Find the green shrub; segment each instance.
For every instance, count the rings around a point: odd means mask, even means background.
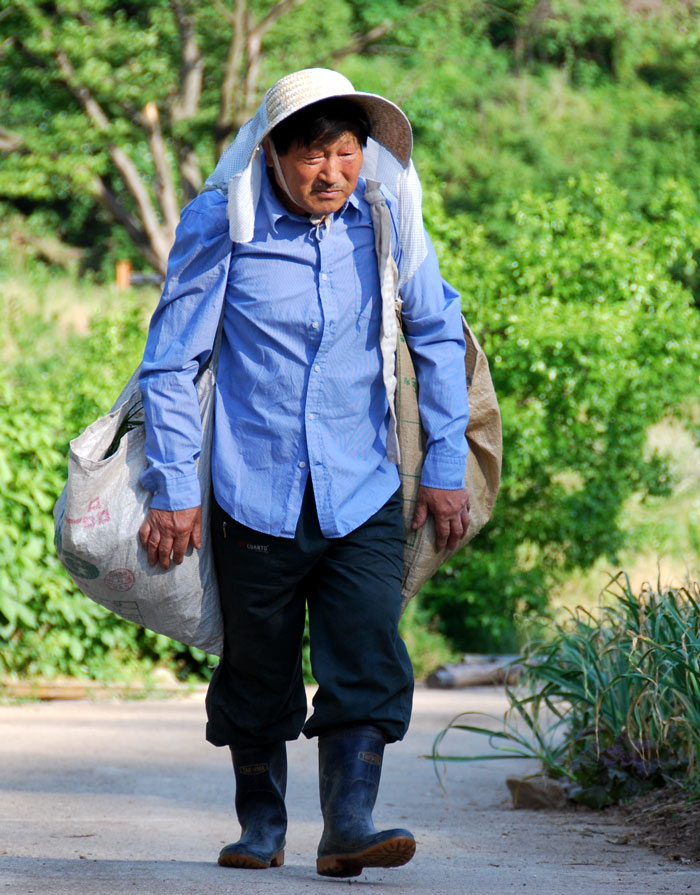
[[[671,486],[666,461],[659,457],[648,463],[643,450],[649,425],[674,411],[685,397],[697,394],[700,353],[700,319],[690,291],[676,278],[680,266],[691,276],[695,268],[692,253],[698,242],[695,201],[681,185],[668,182],[656,200],[654,221],[630,209],[626,194],[601,176],[569,182],[567,194],[554,199],[526,194],[511,210],[515,237],[501,245],[466,216],[446,216],[436,195],[427,196],[428,216],[444,275],[461,291],[465,314],[488,355],[503,418],[504,456],[502,487],[492,522],[477,539],[436,574],[421,592],[424,603],[440,621],[440,628],[461,651],[514,649],[513,615],[544,612],[552,584],[572,569],[586,568],[602,555],[613,562],[625,538],[618,519],[625,502],[633,493],[663,493]]]
[[[39,315],[22,314],[17,308],[3,307],[9,333],[20,349],[17,362],[0,373],[0,518],[0,669],[13,674],[50,677],[61,674],[106,678],[131,676],[140,662],[143,669],[164,660],[182,675],[207,673],[208,665],[205,654],[128,624],[79,593],[54,553],[52,508],[65,482],[68,441],[100,414],[106,412],[139,361],[145,336],[144,314],[135,294],[124,296],[124,309],[93,320],[89,337],[57,338],[56,326]],[[45,349],[38,357],[34,349],[38,343]]]

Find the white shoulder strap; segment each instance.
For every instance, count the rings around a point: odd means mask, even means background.
[[[386,200],[380,190],[380,184],[375,181],[367,181],[364,196],[365,200],[370,204],[378,263],[382,302],[382,317],[380,339],[383,369],[383,376],[390,413],[390,420],[387,441],[387,456],[390,461],[398,465],[400,461],[400,454],[395,403],[396,387],[396,354],[398,331],[396,308],[398,296],[399,272],[393,257],[391,245],[391,216]]]

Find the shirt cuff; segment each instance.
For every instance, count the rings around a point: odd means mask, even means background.
[[[421,473],[421,485],[432,488],[447,490],[459,490],[465,486],[466,457],[452,454],[446,455],[429,451],[424,461]]]
[[[158,486],[158,490],[154,494],[150,506],[154,509],[172,511],[192,508],[202,505],[201,490],[198,476],[194,474],[189,476],[183,476],[172,479],[162,479]]]

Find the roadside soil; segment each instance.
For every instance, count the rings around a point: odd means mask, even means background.
[[[700,867],[640,845],[622,813],[571,809],[548,811],[513,810],[505,781],[506,775],[535,773],[536,764],[509,760],[448,763],[438,769],[440,782],[427,755],[437,732],[460,712],[489,713],[496,728],[507,704],[501,687],[483,687],[454,691],[416,690],[412,726],[405,740],[388,748],[375,816],[377,826],[409,826],[419,844],[414,860],[398,870],[369,869],[354,880],[331,880],[315,875],[315,853],[321,830],[315,743],[301,739],[289,745],[290,775],[287,801],[290,819],[284,867],[261,871],[236,871],[216,866],[218,850],[239,835],[233,809],[233,777],[227,752],[205,743],[203,693],[165,699],[52,701],[0,705],[0,893],[14,895],[121,895],[126,892],[153,895],[297,895],[332,892],[331,886],[359,886],[363,895],[394,892],[406,895],[496,895],[517,892],[545,895],[696,895],[700,892]],[[483,737],[453,730],[443,742],[446,753],[477,754],[487,750]]]
[[[625,805],[612,810],[611,815],[618,818],[628,828],[627,841],[646,847],[669,860],[685,865],[700,866],[700,800],[692,799],[677,786],[670,784],[663,788],[644,795]]]

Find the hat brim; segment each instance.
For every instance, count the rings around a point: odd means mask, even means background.
[[[408,167],[412,156],[413,140],[412,128],[407,117],[400,108],[390,101],[376,94],[357,92],[344,97],[361,106],[367,115],[370,123],[370,136],[394,155],[404,168]]]

